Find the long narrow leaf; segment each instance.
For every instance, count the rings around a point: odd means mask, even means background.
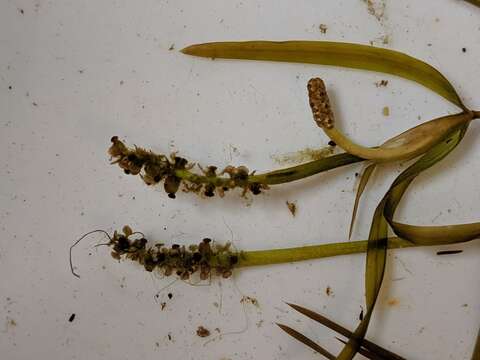
[[[360,199],[371,176],[376,167],[375,163],[368,166],[367,166],[361,176],[356,195],[353,209],[349,231],[349,240],[351,237],[355,220],[357,212]]]
[[[388,244],[388,223],[387,219],[391,221],[396,208],[407,188],[416,176],[440,161],[450,153],[458,144],[462,139],[468,127],[468,124],[461,128],[432,148],[413,164],[399,175],[390,188],[376,209],[371,227],[367,251],[366,280],[366,297],[367,313],[338,357],[339,360],[351,360],[360,347],[361,342],[365,336],[370,320],[380,289],[384,274],[386,259],[386,252]]]
[[[322,315],[318,313],[295,304],[287,303],[290,306],[297,311],[313,320],[318,322],[336,332],[346,337],[352,337],[352,332]],[[397,355],[369,341],[365,339],[362,342],[361,346],[373,353],[389,359],[396,360],[405,360],[404,358]]]
[[[371,360],[391,360],[388,358],[386,358],[371,352],[361,347],[360,349],[359,347],[358,353],[362,355]],[[347,344],[347,342],[337,337],[336,338],[336,339],[345,345]]]
[[[275,61],[305,63],[339,66],[367,70],[391,74],[415,81],[430,89],[465,110],[465,108],[459,96],[448,80],[437,70],[423,61],[397,51],[358,44],[320,41],[286,41],[282,42],[264,41],[248,41],[244,42],[216,42],[192,45],[180,50],[186,54],[211,58],[220,58]]]
[[[278,326],[284,331],[288,334],[309,347],[316,351],[330,360],[335,360],[336,358],[335,356],[316,343],[312,340],[295,330],[288,326],[281,324],[277,323]]]

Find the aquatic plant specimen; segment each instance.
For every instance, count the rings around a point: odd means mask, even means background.
[[[187,161],[186,159],[173,154],[169,158],[162,154],[157,154],[139,147],[129,148],[115,136],[111,140],[112,144],[108,151],[113,160],[112,164],[118,164],[120,168],[124,170],[125,174],[139,175],[147,185],[155,185],[164,180],[164,188],[170,198],[174,199],[179,189],[183,186],[183,192],[192,192],[212,198],[216,193],[223,198],[225,192],[238,188],[242,189],[242,197],[249,193],[257,195],[271,186],[301,179],[335,168],[365,160],[356,156],[344,153],[330,156],[292,167],[259,174],[254,171],[250,172],[246,166],[227,166],[217,175],[217,166],[199,167],[201,174],[196,173],[192,170],[195,164]]]
[[[361,348],[383,279],[389,241],[388,234],[389,227],[399,236],[418,245],[440,240],[445,243],[466,241],[480,237],[480,223],[445,226],[418,226],[399,223],[393,220],[395,211],[403,195],[415,177],[447,156],[461,142],[472,120],[480,117],[480,112],[468,109],[448,80],[437,70],[428,64],[405,54],[390,50],[355,44],[330,42],[300,41],[273,42],[267,41],[248,41],[246,42],[221,42],[193,45],[181,50],[186,54],[212,58],[222,58],[295,62],[341,66],[387,73],[415,81],[430,89],[459,107],[461,111],[457,114],[435,119],[407,131],[373,148],[364,147],[354,143],[335,128],[335,119],[331,109],[325,86],[321,79],[312,79],[309,83],[308,91],[314,119],[330,139],[350,154],[371,162],[361,181],[354,209],[354,218],[359,199],[372,172],[377,164],[391,161],[420,158],[397,177],[377,207],[372,222],[368,243],[366,269],[366,313],[358,326],[337,358],[341,360],[352,359]]]

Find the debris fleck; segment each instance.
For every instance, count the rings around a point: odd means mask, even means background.
[[[259,307],[259,304],[257,299],[249,296],[243,296],[241,300],[240,299],[240,303],[244,304],[246,303],[250,303],[255,306],[258,307]]]
[[[19,11],[23,16],[24,14],[25,13],[23,9],[19,9]]]
[[[332,140],[331,139],[328,143],[329,146],[334,147],[336,146],[336,143]]]
[[[166,306],[166,302],[163,302],[160,304],[161,307],[162,312],[164,310]]]
[[[386,87],[388,84],[388,80],[383,80],[375,82],[376,87]]]
[[[464,46],[462,49],[463,54],[464,53],[468,52],[467,51],[467,50]]]
[[[360,314],[359,315],[359,321],[363,321],[364,315],[364,311],[362,307]]]
[[[197,329],[196,334],[197,332],[197,336],[202,337],[202,338],[210,336],[210,331],[204,327],[203,326],[199,326]]]
[[[326,24],[320,24],[319,27],[319,29],[322,34],[326,34],[328,28]]]
[[[400,303],[398,299],[394,298],[391,299],[387,301],[387,305],[391,307],[398,305],[400,304],[398,303]]]
[[[383,115],[387,117],[388,116],[390,115],[390,111],[388,106],[384,106],[386,107],[383,107],[382,112]]]
[[[365,1],[367,5],[367,9],[370,15],[374,16],[378,21],[382,20],[385,14],[385,9],[386,5],[384,0],[363,0]]]
[[[73,322],[76,316],[76,314],[74,313],[72,313],[69,318],[68,320],[69,322]]]
[[[168,50],[171,51],[175,49],[175,44],[171,44]]]
[[[439,251],[435,254],[440,255],[447,255],[458,254],[463,252],[463,250],[446,250],[442,251]]]
[[[296,216],[297,206],[296,207],[296,202],[289,202],[287,199],[286,204],[288,208],[288,209],[294,218]]]
[[[271,158],[279,164],[282,165],[288,164],[301,163],[314,160],[319,160],[329,156],[333,154],[333,146],[325,146],[327,147],[316,149],[310,148],[308,147],[302,150],[288,153],[280,155],[272,155]]]
[[[168,295],[167,295],[169,299],[172,299],[173,298],[173,294],[172,293],[168,293]]]
[[[333,295],[333,292],[330,286],[327,286],[325,290],[326,295],[329,296]]]

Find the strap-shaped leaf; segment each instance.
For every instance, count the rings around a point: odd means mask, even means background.
[[[325,349],[319,345],[309,338],[292,328],[288,326],[281,324],[277,323],[278,326],[284,331],[288,334],[304,344],[309,347],[326,357],[327,359],[332,360],[336,360],[335,356],[330,353]]]
[[[450,83],[440,72],[430,65],[420,60],[400,52],[392,50],[357,44],[337,42],[317,41],[286,41],[282,42],[264,41],[247,41],[245,42],[216,42],[192,45],[180,50],[186,54],[211,58],[246,59],[318,64],[339,66],[380,72],[402,77],[420,83],[461,108],[465,108],[455,89]]]
[[[350,240],[352,234],[353,228],[355,221],[359,203],[361,197],[370,178],[372,174],[376,167],[375,163],[368,165],[363,172],[361,176],[356,195],[353,209],[349,231],[349,238]]]
[[[365,336],[372,313],[376,302],[383,278],[386,260],[386,252],[388,244],[388,223],[387,219],[391,220],[396,208],[407,188],[414,178],[424,171],[440,161],[450,153],[461,141],[469,125],[466,124],[428,151],[422,157],[400,174],[391,186],[376,209],[373,219],[369,239],[369,245],[367,251],[366,280],[366,297],[367,313],[338,357],[339,360],[351,360],[357,352]]]
[[[317,322],[346,337],[351,337],[352,333],[346,328],[338,324],[324,316],[318,313],[295,304],[287,303],[290,306],[297,311]],[[362,343],[362,346],[370,352],[379,356],[384,359],[401,360],[405,360],[404,358],[369,341],[365,339]]]

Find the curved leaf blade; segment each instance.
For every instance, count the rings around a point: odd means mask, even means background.
[[[358,186],[354,204],[349,231],[349,239],[351,239],[353,228],[355,221],[360,199],[372,174],[376,167],[375,163],[366,167],[361,176],[361,178]]]
[[[397,51],[358,44],[321,41],[285,41],[281,42],[269,41],[247,41],[243,42],[216,42],[192,45],[180,50],[185,54],[203,57],[235,59],[276,61],[330,65],[380,72],[402,77],[416,82],[430,89],[461,108],[465,108],[457,92],[447,79],[436,69],[427,63],[413,57]]]

